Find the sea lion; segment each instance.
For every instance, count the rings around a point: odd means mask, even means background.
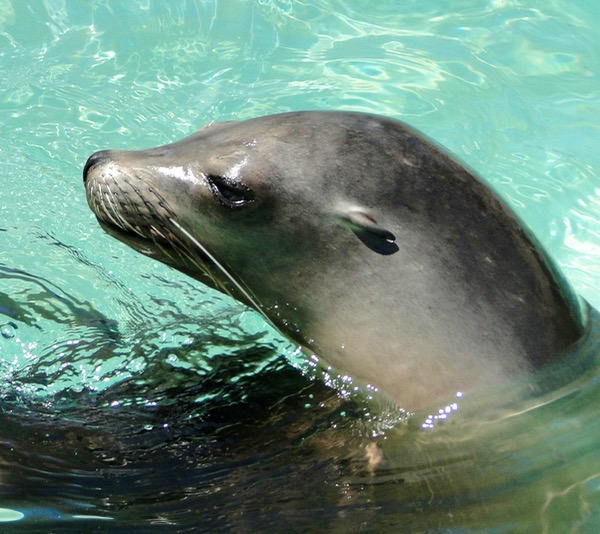
[[[175,143],[142,151],[100,151],[89,157],[84,170],[87,199],[100,222],[119,238],[146,254],[166,262],[226,292],[259,311],[289,337],[344,372],[383,390],[404,407],[413,410],[464,390],[494,386],[555,359],[584,335],[587,305],[578,298],[546,252],[503,201],[470,170],[416,130],[396,120],[362,113],[305,111],[266,116],[250,120],[212,124]]]

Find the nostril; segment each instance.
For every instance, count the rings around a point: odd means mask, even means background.
[[[103,150],[104,151],[99,151],[92,154],[88,159],[84,167],[83,174],[83,178],[85,184],[86,183],[89,170],[96,165],[109,158],[109,151]]]

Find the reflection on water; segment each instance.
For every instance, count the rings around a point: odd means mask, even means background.
[[[179,274],[138,255],[103,234],[87,208],[80,177],[85,158],[100,147],[136,148],[174,141],[206,123],[298,109],[356,109],[401,118],[426,132],[476,168],[519,212],[563,267],[580,292],[598,308],[600,301],[599,85],[598,13],[592,0],[456,2],[384,2],[192,1],[173,3],[93,1],[85,3],[0,0],[0,89],[0,163],[0,523],[25,532],[235,531],[443,532],[600,532],[600,475],[597,362],[600,344],[597,312],[589,338],[563,361],[526,381],[482,394],[470,392],[410,417],[370,389],[356,394],[357,384],[307,360],[256,315]]]

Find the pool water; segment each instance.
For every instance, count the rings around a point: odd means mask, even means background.
[[[176,272],[136,253],[102,232],[87,206],[80,173],[88,155],[101,148],[143,149],[177,140],[207,123],[302,109],[358,110],[399,118],[422,130],[479,172],[518,213],[555,258],[580,294],[600,310],[600,11],[595,0],[439,0],[296,2],[281,0],[130,1],[0,0],[0,372],[0,531],[77,532],[322,531],[345,532],[600,532],[599,319],[593,312],[590,337],[563,361],[524,382],[506,385],[482,399],[466,396],[409,417],[382,398],[355,394],[351,378],[324,372],[252,311]],[[374,452],[385,456],[384,468],[371,473],[366,457]]]

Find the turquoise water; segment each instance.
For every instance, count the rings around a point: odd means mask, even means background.
[[[397,413],[330,390],[317,372],[303,374],[288,362],[310,369],[289,345],[250,311],[162,265],[140,256],[103,233],[87,206],[80,176],[86,157],[99,148],[143,148],[174,141],[207,123],[298,109],[338,109],[366,111],[400,118],[428,134],[472,166],[511,204],[551,252],[581,295],[600,309],[600,36],[600,11],[595,0],[318,2],[252,1],[153,2],[0,0],[0,187],[0,520],[14,528],[35,531],[199,531],[315,530],[392,532],[598,532],[600,525],[600,442],[597,321],[584,350],[530,383],[510,385],[519,395],[496,393],[485,403],[465,398],[430,430],[421,429],[428,412],[401,423]],[[370,475],[361,452],[375,434],[387,458],[388,470]]]

